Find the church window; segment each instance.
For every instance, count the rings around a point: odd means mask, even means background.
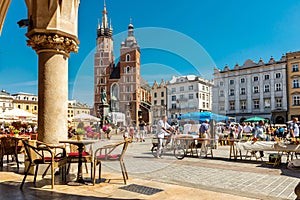
[[[125,73],[130,73],[130,67],[128,66],[127,68],[126,66]]]
[[[128,53],[126,56],[126,62],[130,61],[130,55]]]

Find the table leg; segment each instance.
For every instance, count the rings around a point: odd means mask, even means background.
[[[84,183],[84,181],[82,175],[82,157],[83,149],[83,145],[78,145],[78,149],[79,155],[78,160],[79,158],[78,163],[78,171],[77,180],[76,182],[80,183]]]

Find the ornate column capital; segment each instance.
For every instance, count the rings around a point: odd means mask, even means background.
[[[37,53],[45,51],[54,51],[58,53],[64,54],[69,57],[70,52],[78,52],[78,46],[77,41],[71,38],[72,37],[63,36],[57,33],[36,33],[29,36],[28,35],[27,45],[32,47]]]

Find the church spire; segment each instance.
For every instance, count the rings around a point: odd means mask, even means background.
[[[107,12],[106,8],[106,4],[105,0],[104,1],[104,8],[102,12],[102,20],[103,28],[108,28]]]
[[[102,18],[101,27],[99,22],[98,21],[97,35],[98,37],[102,36],[111,37],[112,35],[112,26],[110,21],[110,26],[109,26],[107,13],[108,13],[106,9],[106,1],[104,0],[104,5],[102,13]]]
[[[128,26],[128,37],[133,36],[135,35],[133,35],[134,31],[134,27],[132,23],[132,19],[130,16],[130,24]]]

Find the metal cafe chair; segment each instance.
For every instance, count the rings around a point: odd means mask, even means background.
[[[20,186],[21,191],[22,189],[24,184],[27,176],[30,170],[30,168],[35,166],[34,182],[34,186],[36,186],[36,179],[39,165],[42,164],[48,165],[42,176],[43,179],[49,169],[51,166],[51,187],[53,190],[54,186],[54,182],[55,174],[54,172],[55,168],[61,168],[62,176],[63,181],[66,181],[66,172],[65,174],[66,168],[66,160],[67,162],[66,152],[64,147],[52,145],[44,143],[37,141],[39,142],[36,143],[41,144],[36,147],[29,144],[28,141],[24,140],[23,139],[23,143],[26,155],[25,160],[29,162],[27,169],[25,169],[25,172],[23,180]]]
[[[125,140],[125,141],[114,144],[104,146],[104,147],[99,148],[95,151],[94,162],[94,171],[93,184],[95,184],[96,180],[96,168],[98,164],[99,166],[99,180],[101,183],[101,166],[102,162],[120,162],[121,171],[123,176],[124,184],[126,184],[126,180],[128,180],[128,174],[125,165],[124,160],[124,156],[128,146],[128,142],[129,144],[130,140]],[[122,146],[123,144],[123,146],[120,153],[120,151],[118,147]]]
[[[75,145],[70,144],[70,152],[67,153],[67,163],[68,165],[67,170],[67,174],[69,174],[71,163],[78,163],[79,161],[79,153],[77,149],[78,147]],[[88,173],[88,170],[87,163],[91,163],[91,178],[93,178],[93,161],[94,161],[93,157],[93,153],[91,147],[88,153],[88,150],[87,152],[84,146],[84,151],[82,153],[82,162],[85,163],[86,173]]]

